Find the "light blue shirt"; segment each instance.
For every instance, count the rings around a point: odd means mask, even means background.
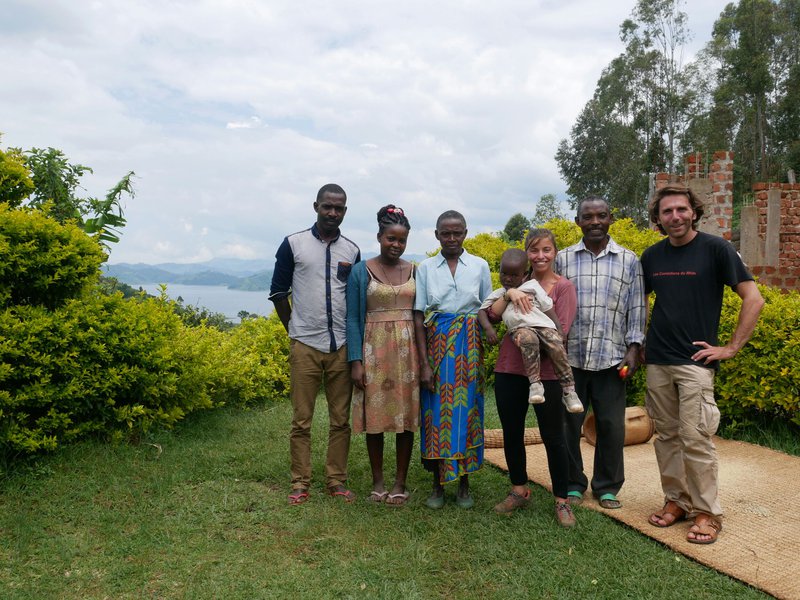
[[[416,295],[414,309],[426,313],[433,311],[445,313],[462,314],[476,314],[482,302],[492,291],[491,278],[488,264],[484,259],[470,254],[465,249],[458,259],[455,276],[451,275],[446,259],[440,253],[421,262],[418,266],[416,284]]]

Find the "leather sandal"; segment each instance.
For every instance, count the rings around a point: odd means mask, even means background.
[[[679,506],[673,501],[667,501],[661,510],[651,514],[648,520],[651,525],[663,528],[669,527],[680,521],[686,520],[686,511]],[[663,524],[658,523],[657,520],[661,520],[665,523]]]
[[[720,531],[722,530],[722,522],[717,518],[705,513],[700,513],[695,518],[694,524],[690,529],[687,535],[687,541],[690,543],[706,545],[716,542]],[[699,539],[696,537],[688,537],[700,535],[708,536],[708,539]]]

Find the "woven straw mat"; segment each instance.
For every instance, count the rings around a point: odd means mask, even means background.
[[[709,545],[689,544],[685,538],[691,521],[684,521],[665,529],[648,525],[648,516],[663,506],[663,496],[652,442],[624,447],[626,481],[618,496],[623,505],[623,509],[611,510],[602,509],[588,494],[582,506],[602,512],[667,545],[674,550],[699,562],[760,589],[778,598],[800,600],[800,503],[796,490],[800,472],[800,458],[746,443],[714,438],[719,458],[720,498],[724,513],[723,528],[716,543]],[[551,486],[544,447],[541,443],[526,446],[528,478],[550,490]],[[486,460],[507,471],[502,448],[487,449],[485,453]],[[581,444],[586,474],[591,479],[594,448],[582,439]]]

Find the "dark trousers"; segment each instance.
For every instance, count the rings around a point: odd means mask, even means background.
[[[576,391],[583,404],[585,412],[577,414],[566,414],[565,436],[569,453],[569,491],[585,492],[589,484],[588,480],[583,471],[583,462],[580,450],[580,434],[586,412],[591,407],[595,417],[596,431],[596,446],[594,450],[594,466],[591,488],[594,495],[599,496],[608,493],[617,494],[623,485],[624,479],[623,453],[625,426],[625,383],[619,376],[615,367],[599,371],[590,371],[573,368],[576,385]]]
[[[525,421],[529,406],[528,400],[530,384],[526,376],[502,373],[495,373],[495,395],[499,417],[502,425],[505,457],[509,470],[510,481],[514,485],[523,485],[528,481],[527,472],[526,450],[524,444]],[[563,498],[567,496],[568,453],[564,435],[564,416],[567,414],[561,401],[562,391],[558,381],[543,381],[545,400],[543,404],[533,405],[546,452],[554,496]]]

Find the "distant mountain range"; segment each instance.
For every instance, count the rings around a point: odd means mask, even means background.
[[[271,282],[273,261],[236,259],[213,259],[202,263],[162,263],[153,265],[141,263],[132,264],[128,263],[106,264],[103,268],[104,274],[132,286],[147,284],[172,284],[225,286],[231,289],[254,291],[268,290]]]
[[[104,274],[132,286],[148,284],[171,284],[225,286],[231,289],[251,291],[262,291],[269,290],[273,272],[274,260],[221,259],[217,258],[202,263],[162,263],[158,264],[130,263],[107,264],[103,266]],[[417,263],[427,256],[410,254],[403,257]],[[363,255],[365,259],[375,256],[374,252]]]

